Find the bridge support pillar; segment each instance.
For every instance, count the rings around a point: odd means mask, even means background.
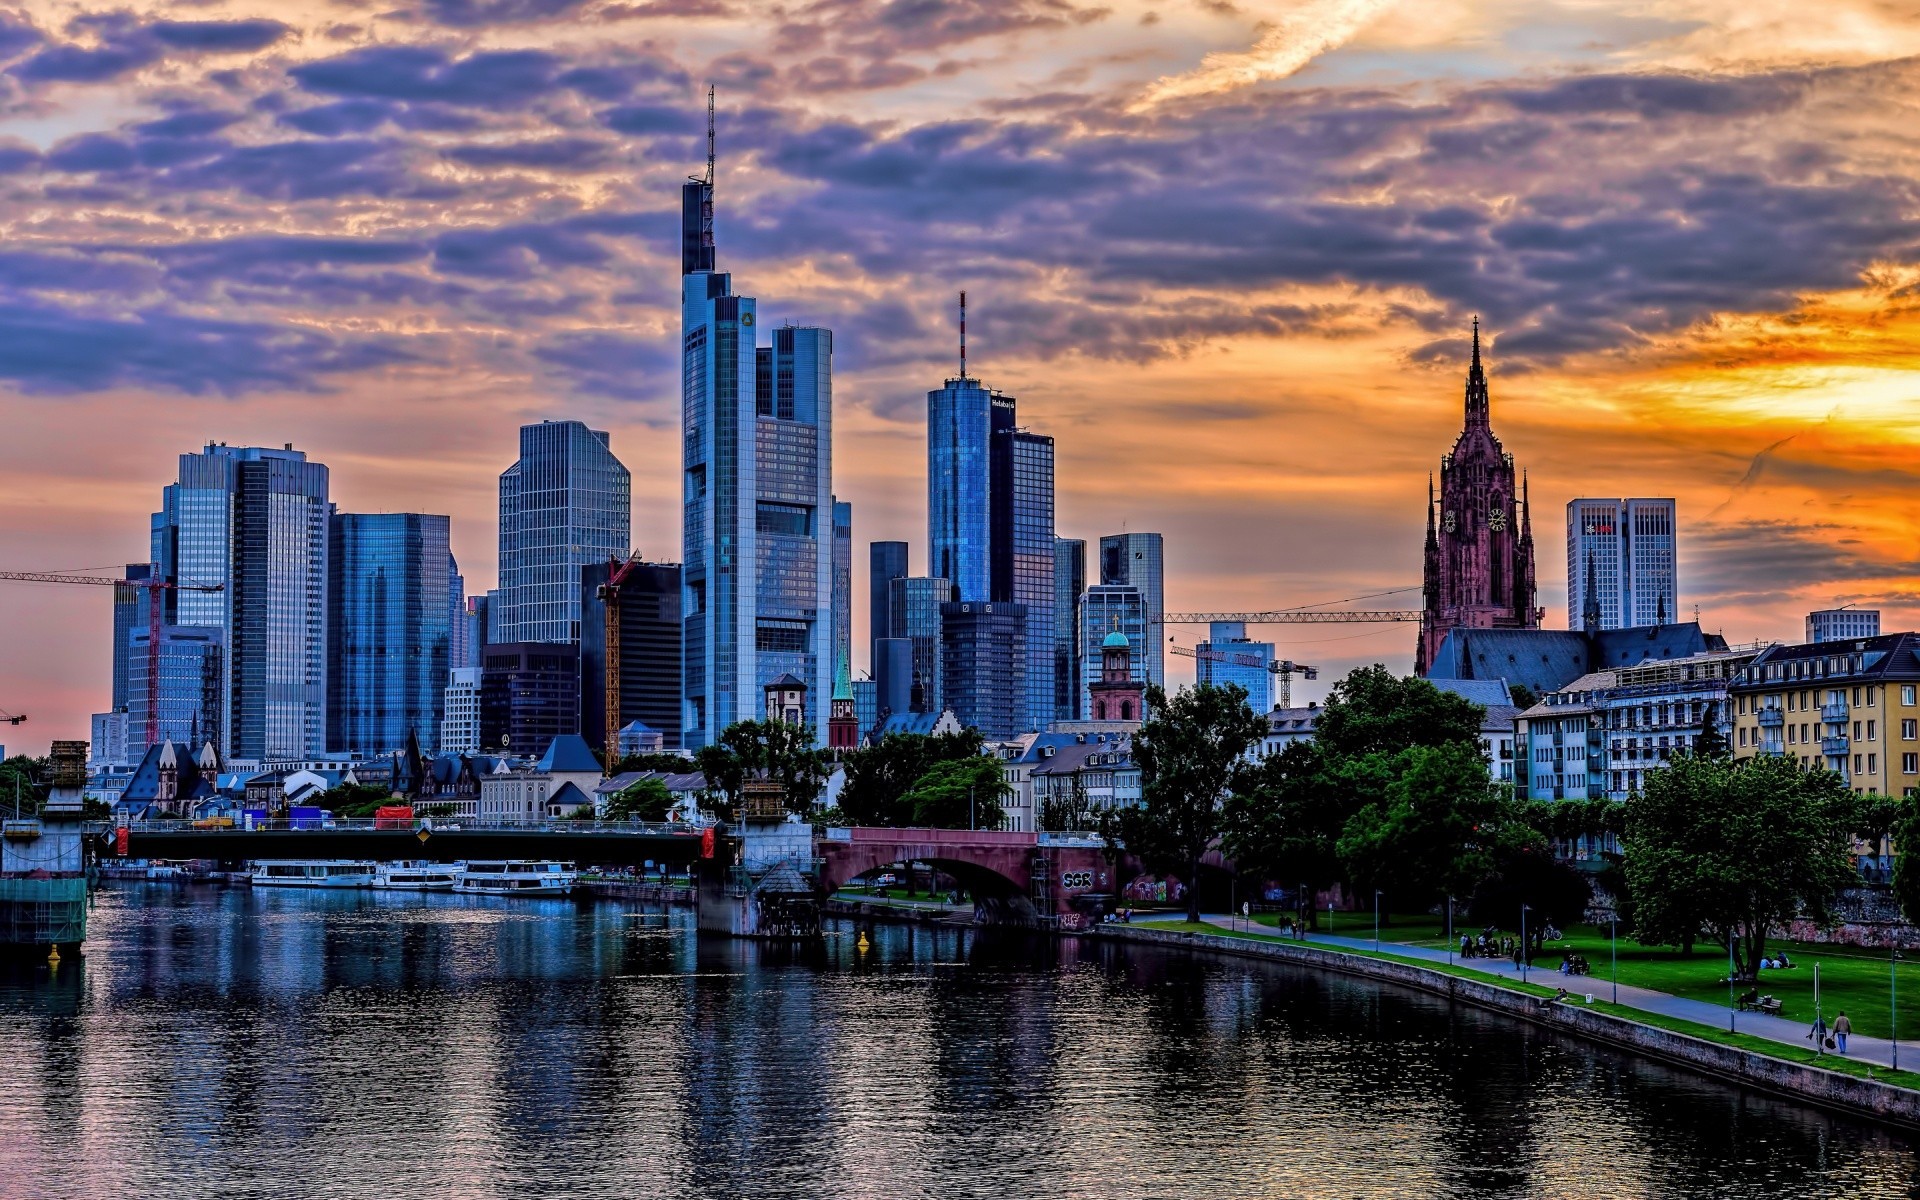
[[[715,859],[701,862],[697,885],[697,927],[700,933],[765,939],[804,940],[821,936],[820,904],[815,886],[811,826],[796,822],[748,823],[736,843],[738,857],[732,862]]]

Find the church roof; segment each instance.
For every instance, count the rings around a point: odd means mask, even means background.
[[[1101,648],[1130,648],[1130,642],[1124,633],[1116,630],[1106,635]]]
[[[601,765],[583,737],[577,734],[568,734],[557,737],[551,742],[542,758],[536,763],[535,770],[541,773],[599,773]]]
[[[550,806],[591,807],[595,801],[572,781],[568,781],[550,795],[546,802]]]
[[[784,673],[765,686],[767,691],[776,689],[789,690],[795,689],[805,690],[807,686],[804,682],[790,673]]]
[[[1458,628],[1448,631],[1426,675],[1438,687],[1445,680],[1503,680],[1509,684],[1523,684],[1539,696],[1562,689],[1589,672],[1726,649],[1724,637],[1703,632],[1696,622],[1601,631],[1592,635],[1572,630]]]

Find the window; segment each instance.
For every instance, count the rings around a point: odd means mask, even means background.
[[[1870,742],[1877,740],[1877,727],[1875,718],[1866,720],[1866,740]]]
[[[1902,719],[1901,724],[1901,739],[1911,741],[1920,738],[1920,724],[1913,719]]]
[[[1906,753],[1902,755],[1902,772],[1909,775],[1920,774],[1920,754]]]
[[[1906,706],[1914,706],[1916,703],[1916,685],[1903,685],[1901,691],[1901,703]]]
[[[1866,767],[1867,773],[1872,774],[1877,772],[1877,754],[1871,752],[1866,755],[1867,763]]]
[[[810,536],[812,532],[812,509],[808,506],[769,501],[758,501],[756,516],[756,528],[759,533]]]

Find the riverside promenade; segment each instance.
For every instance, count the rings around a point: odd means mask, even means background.
[[[1617,1001],[1620,1006],[1804,1049],[1812,1049],[1808,1023],[1754,1012],[1736,1012],[1730,1029],[1728,1007],[1627,984],[1619,984]],[[1376,952],[1409,961],[1444,965],[1504,980],[1523,981],[1523,974],[1509,959],[1462,959],[1443,950],[1381,940]],[[1279,935],[1239,917],[1203,914],[1202,922],[1237,935],[1290,944],[1376,953],[1374,939],[1311,932],[1304,939]],[[1612,1001],[1615,987],[1603,973],[1606,964],[1596,964],[1593,975],[1564,977],[1554,966],[1536,965],[1525,970],[1524,982],[1549,988],[1566,987],[1570,1002],[1583,1003],[1589,994],[1597,1001]],[[1847,1055],[1828,1056],[1892,1068],[1893,1046],[1889,1039],[1850,1036]],[[1920,1045],[1902,1047],[1907,1071],[1920,1068]],[[1827,1011],[1826,1019],[1830,1025],[1834,1014]]]

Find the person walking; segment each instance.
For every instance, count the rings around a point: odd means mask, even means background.
[[[1851,1022],[1842,1009],[1838,1014],[1832,1026],[1832,1032],[1836,1045],[1837,1052],[1842,1055],[1847,1054],[1848,1036],[1851,1031]]]
[[[1827,1024],[1822,1016],[1817,1015],[1806,1037],[1812,1041],[1817,1054],[1824,1052],[1828,1029]]]

